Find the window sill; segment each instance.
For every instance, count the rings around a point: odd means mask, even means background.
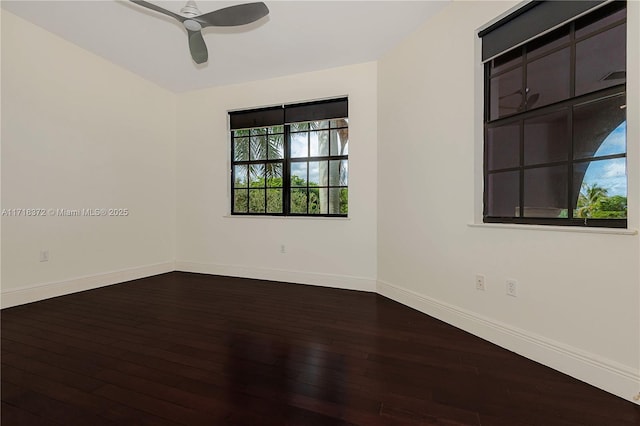
[[[316,220],[341,221],[348,221],[352,219],[349,217],[337,217],[315,216],[280,216],[258,215],[232,215],[228,214],[223,216],[223,218],[230,219],[243,219],[278,220],[307,220],[311,219]]]
[[[602,234],[625,235],[638,235],[638,230],[634,229],[612,228],[581,227],[573,226],[559,226],[537,225],[508,224],[492,223],[471,223],[466,226],[477,228],[490,228],[505,229],[524,230],[539,231],[562,232],[584,233],[591,234]]]

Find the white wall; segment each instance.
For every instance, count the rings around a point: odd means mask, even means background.
[[[482,175],[481,80],[476,30],[516,3],[454,2],[376,64],[370,63],[176,95],[157,87],[14,16],[2,11],[2,208],[129,208],[131,216],[118,218],[62,217],[2,217],[2,307],[174,269],[197,271],[376,291],[628,399],[640,389],[640,245],[638,236],[515,227],[468,226],[479,220]],[[350,219],[229,217],[229,143],[226,111],[347,95],[350,102]],[[636,229],[640,221],[640,98],[628,96],[628,153],[630,226]],[[640,93],[640,3],[629,2],[628,93]],[[518,298],[504,296],[505,279],[518,279]],[[487,291],[475,291],[474,274],[486,275]],[[50,262],[38,262],[40,249],[50,250]]]
[[[523,226],[504,227],[472,226],[481,211],[482,147],[482,82],[476,30],[517,3],[499,2],[455,2],[379,61],[379,115],[378,284],[379,292],[548,365],[631,400],[640,388],[639,236],[544,230]],[[630,225],[636,229],[640,215],[638,171],[640,167],[639,143],[640,107],[637,96],[628,96],[628,150]],[[639,71],[639,3],[629,2],[629,93],[638,93]],[[505,295],[505,280],[518,279],[518,298]],[[486,275],[486,292],[475,291],[474,274]]]
[[[357,65],[243,84],[220,87],[178,95],[177,179],[177,269],[183,270],[261,278],[369,290],[375,290],[376,250],[377,86],[377,68],[375,63]],[[349,219],[230,217],[229,135],[226,111],[333,97],[349,96],[350,153],[349,162]],[[283,243],[287,253],[279,253]]]
[[[3,307],[173,269],[175,221],[175,99],[174,95],[3,10],[2,21],[2,209],[33,208],[55,209],[110,208],[129,208],[128,217],[2,217],[2,293]],[[38,262],[41,249],[49,250],[49,262]]]

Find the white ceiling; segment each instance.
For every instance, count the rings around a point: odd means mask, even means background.
[[[209,62],[201,65],[194,64],[190,56],[185,29],[174,19],[123,0],[85,1],[22,1],[2,1],[2,8],[151,81],[174,92],[180,92],[214,86],[262,79],[376,60],[387,51],[443,7],[444,1],[265,1],[270,10],[269,16],[246,26],[231,28],[207,28],[202,32],[209,51]],[[199,0],[196,5],[205,13],[242,2]],[[154,1],[154,3],[177,13],[187,1]]]

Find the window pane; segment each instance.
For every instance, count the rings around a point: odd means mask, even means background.
[[[321,214],[321,201],[320,188],[309,188],[308,196],[309,210],[309,214]],[[326,189],[322,189],[325,191],[326,193]]]
[[[318,197],[318,201],[316,209],[318,210],[317,213],[322,214],[328,214],[329,197],[328,192],[328,188],[314,188],[314,189],[310,189],[310,214],[311,212],[311,204],[312,200],[311,193],[312,190],[316,193]]]
[[[530,59],[548,52],[569,42],[570,40],[569,31],[569,27],[568,25],[561,28],[534,40],[527,46],[527,57]]]
[[[291,173],[290,171],[291,179],[291,186],[307,186],[307,162],[292,162],[291,165]]]
[[[585,158],[617,154],[622,154],[626,152],[626,134],[625,109],[621,107],[626,103],[625,96],[621,95],[575,107],[573,117],[574,139],[574,158]]]
[[[262,160],[267,158],[267,145],[265,136],[252,136],[250,139],[250,160]]]
[[[327,171],[328,161],[324,161],[320,162],[308,162],[309,178],[309,186],[327,186],[327,179],[328,169]]]
[[[522,68],[520,67],[490,79],[490,121],[503,116],[513,114],[519,111],[523,105]]]
[[[280,125],[276,126],[273,126],[269,128],[268,129],[269,134],[283,134],[284,132],[284,126]]]
[[[328,214],[348,214],[348,188],[329,188]]]
[[[330,127],[333,128],[337,128],[348,127],[348,118],[340,118],[342,119],[331,120],[330,123]]]
[[[291,132],[308,131],[309,129],[309,123],[307,122],[303,122],[301,123],[292,123],[290,126],[290,130]]]
[[[626,25],[620,25],[576,44],[576,95],[579,95],[626,82]]]
[[[548,55],[527,64],[527,89],[526,110],[539,107],[563,100],[568,98],[570,93],[570,49],[566,48]]]
[[[576,38],[580,38],[625,18],[626,16],[626,7],[625,2],[611,2],[610,4],[595,11],[576,21]]]
[[[494,173],[488,175],[487,187],[485,190],[487,194],[486,215],[493,217],[515,217],[519,216],[519,171],[512,171],[510,172]]]
[[[520,162],[519,152],[520,152],[520,123],[513,123],[504,126],[496,127],[487,129],[487,147],[486,145],[487,155],[488,169],[492,170],[515,167],[519,166]]]
[[[249,169],[250,187],[265,187],[265,166],[262,164],[249,164]]]
[[[250,133],[249,129],[242,129],[240,130],[234,130],[233,132],[233,136],[236,137],[246,137],[250,135]]]
[[[235,165],[234,168],[234,187],[247,187],[248,179],[248,165]]]
[[[270,135],[268,138],[268,159],[282,159],[284,156],[284,147],[283,143],[284,139],[284,134],[278,134],[274,135]]]
[[[248,191],[244,189],[237,190],[237,188],[234,192],[234,206],[233,211],[236,213],[246,213],[248,209]]]
[[[265,189],[249,189],[249,213],[265,213]]]
[[[568,111],[566,110],[537,117],[524,121],[524,164],[528,165],[546,163],[567,160],[568,156]]]
[[[521,47],[520,47],[501,55],[491,61],[491,75],[501,71],[516,65],[522,62],[523,56]]]
[[[347,128],[343,128],[345,129],[333,130],[331,131],[330,140],[330,155],[334,156],[339,155],[348,155],[348,145],[349,133]]]
[[[524,170],[524,217],[538,217],[553,218],[560,217],[566,214],[567,204],[567,166],[562,166],[546,167]]]
[[[329,186],[348,186],[348,160],[331,160],[329,166]]]
[[[267,189],[267,213],[282,213],[283,211],[282,189]]]
[[[626,159],[621,157],[616,159],[603,160],[580,163],[574,166],[574,196],[572,201],[574,208],[574,217],[581,218],[627,218],[627,190]]]
[[[267,163],[266,167],[267,187],[283,187],[283,178],[282,174],[283,168],[283,163]]]
[[[290,207],[290,213],[307,213],[307,188],[291,188]]]
[[[264,135],[267,133],[267,129],[265,128],[253,128],[255,129],[251,129],[250,132],[251,136],[257,136]]]
[[[311,129],[319,130],[320,129],[328,129],[329,127],[329,121],[327,120],[323,121],[317,121],[311,122]]]
[[[249,138],[234,138],[234,161],[245,161],[249,160]]]
[[[319,131],[317,132],[310,132],[310,157],[325,156],[329,156],[329,131]]]
[[[294,158],[308,157],[308,132],[303,132],[301,133],[291,133],[290,136],[291,140],[290,144],[291,148],[291,157]]]

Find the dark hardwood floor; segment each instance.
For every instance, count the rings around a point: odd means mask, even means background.
[[[605,426],[640,425],[640,407],[512,353],[381,296],[370,293],[175,272],[2,310],[1,426],[24,425],[382,425],[556,425]]]

